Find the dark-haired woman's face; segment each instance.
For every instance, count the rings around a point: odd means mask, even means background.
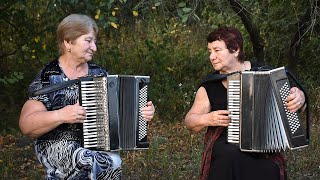
[[[235,55],[236,52],[237,54],[237,51],[230,53],[228,49],[227,50],[226,45],[224,41],[213,41],[212,43],[208,43],[208,48],[210,55],[209,54],[210,61],[213,67],[216,71],[220,71],[222,73],[230,73],[234,67],[233,67],[236,62],[238,61]]]

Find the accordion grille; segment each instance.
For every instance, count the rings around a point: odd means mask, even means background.
[[[300,125],[300,120],[299,122],[298,116],[296,112],[291,112],[286,108],[288,107],[284,106],[285,112],[288,119],[288,121],[291,133],[293,134],[299,129]],[[286,98],[290,95],[290,91],[288,82],[286,82],[280,89],[280,94],[283,104],[287,103],[286,102]]]
[[[140,141],[146,137],[147,135],[147,123],[144,119],[142,115],[141,108],[146,107],[147,101],[147,91],[148,87],[149,86],[145,85],[139,90],[139,116],[138,120],[139,122],[138,137],[138,141]]]

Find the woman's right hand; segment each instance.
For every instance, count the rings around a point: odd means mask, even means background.
[[[86,118],[86,111],[83,107],[79,105],[79,102],[75,103],[77,104],[72,105],[68,105],[63,108],[55,111],[57,111],[57,115],[59,119],[65,123],[71,123],[69,124],[78,123],[83,123],[83,122]]]
[[[230,111],[226,110],[216,110],[218,111],[213,111],[206,114],[203,118],[205,118],[205,120],[207,124],[207,126],[224,126],[224,127],[228,126],[231,121],[231,117],[227,116],[230,114]]]
[[[212,111],[211,113],[211,105],[207,95],[207,93],[204,87],[200,87],[197,92],[196,95],[194,102],[191,108],[188,113],[187,113],[184,121],[187,128],[192,131],[192,132],[197,133],[209,126],[228,126],[232,119],[228,116],[231,112],[227,110],[222,110]]]

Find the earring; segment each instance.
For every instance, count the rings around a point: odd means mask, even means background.
[[[71,52],[71,48],[70,48],[66,51]]]

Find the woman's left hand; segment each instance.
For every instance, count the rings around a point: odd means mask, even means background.
[[[141,109],[142,113],[142,115],[146,121],[151,121],[153,119],[155,111],[155,108],[152,102],[153,101],[148,101],[146,106]]]
[[[303,92],[299,89],[296,87],[292,87],[290,90],[290,94],[287,98],[287,104],[286,102],[287,108],[290,112],[295,112],[303,106],[305,102],[305,96]]]

